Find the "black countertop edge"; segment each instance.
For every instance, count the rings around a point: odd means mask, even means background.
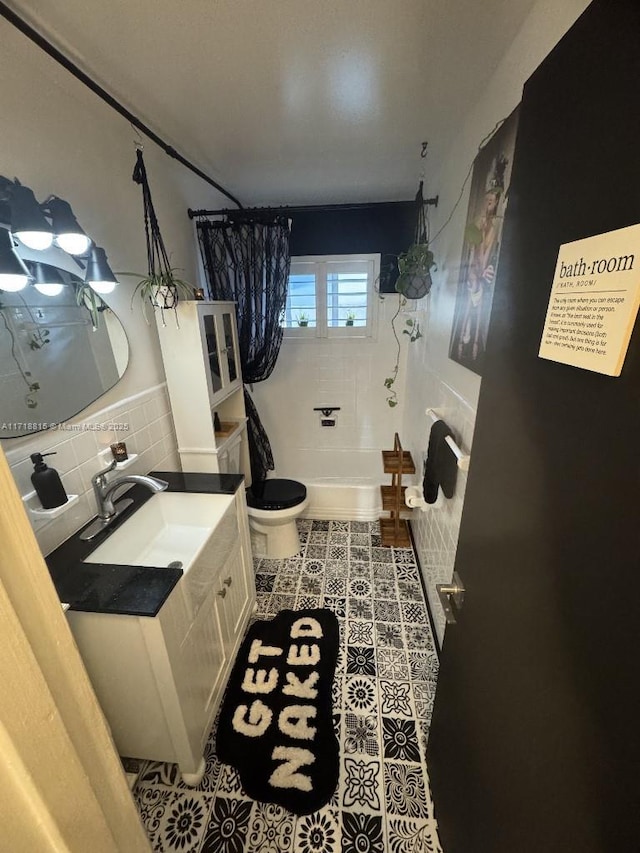
[[[152,617],[156,615],[183,574],[181,568],[130,566],[118,564],[88,563],[83,561],[141,506],[152,497],[152,492],[140,485],[134,485],[124,494],[134,502],[107,528],[90,541],[80,540],[80,534],[94,519],[65,541],[46,558],[49,571],[61,601],[69,604],[70,610],[77,611]],[[243,475],[233,475],[152,471],[151,475],[169,482],[168,491],[227,494],[233,495],[243,482]]]
[[[169,482],[169,491],[176,492],[187,492],[221,494],[234,494],[243,482],[245,476],[237,474],[219,474],[211,473],[152,471],[150,475]]]

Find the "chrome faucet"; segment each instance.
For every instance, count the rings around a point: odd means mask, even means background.
[[[167,490],[168,482],[144,475],[127,475],[107,483],[106,475],[116,467],[117,463],[114,459],[109,466],[93,476],[91,480],[98,508],[98,517],[106,522],[112,520],[117,513],[113,503],[112,496],[119,487],[124,484],[139,484],[145,486],[155,493]]]
[[[107,474],[115,469],[117,463],[114,459],[108,467],[96,473],[91,479],[98,510],[98,518],[79,536],[84,541],[92,539],[103,529],[113,522],[134,500],[128,498],[122,499],[115,506],[113,500],[113,495],[120,486],[127,484],[138,484],[148,487],[154,494],[168,489],[167,481],[144,475],[125,475],[108,483]]]

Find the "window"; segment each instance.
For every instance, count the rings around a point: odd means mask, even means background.
[[[282,324],[288,336],[334,337],[343,336],[363,337],[372,335],[373,321],[373,287],[379,268],[379,255],[347,255],[336,256],[294,257],[291,262],[288,290],[284,318]]]

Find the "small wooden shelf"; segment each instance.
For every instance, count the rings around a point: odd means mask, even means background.
[[[386,512],[393,512],[397,507],[397,491],[395,487],[391,485],[380,486],[382,501],[382,509]],[[401,502],[404,507],[404,497],[406,489],[406,486],[401,486]]]
[[[400,458],[397,451],[382,451],[384,469],[384,473],[397,474],[397,473],[408,474],[415,474],[415,467],[411,455],[408,451],[403,451],[401,457],[402,461],[400,463]]]
[[[390,518],[380,518],[381,543],[383,546],[410,547],[411,543],[409,528],[406,520],[400,518],[400,511],[405,508],[404,498],[406,487],[402,485],[402,474],[415,474],[415,467],[410,453],[403,450],[397,432],[394,437],[394,449],[390,451],[382,451],[384,472],[392,475],[391,485],[381,486],[382,506],[383,511],[389,512]]]
[[[380,525],[382,545],[388,547],[392,546],[406,548],[411,547],[411,540],[407,521],[403,519],[393,518],[380,519]]]
[[[220,425],[221,429],[214,432],[217,441],[223,440],[227,438],[240,427],[242,422],[238,421],[221,421]]]

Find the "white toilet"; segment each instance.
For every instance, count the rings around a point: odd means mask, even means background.
[[[306,488],[301,482],[285,479],[271,479],[263,482],[260,491],[254,487],[247,489],[247,500],[252,549],[254,556],[259,558],[282,559],[294,556],[301,550],[296,520],[304,511],[308,505]]]

